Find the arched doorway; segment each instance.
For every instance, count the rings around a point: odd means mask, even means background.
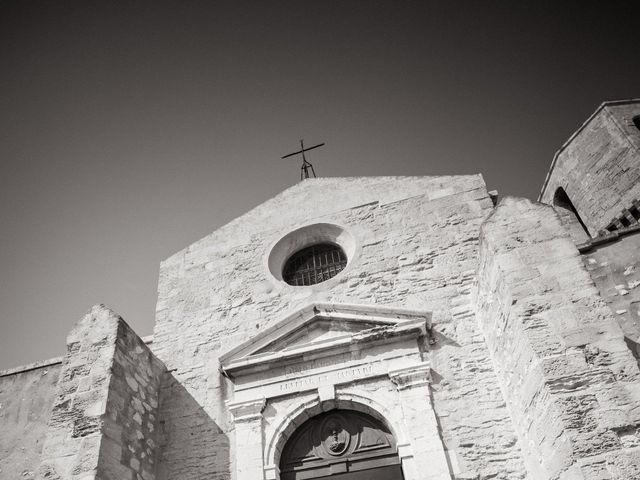
[[[379,421],[367,414],[350,410],[332,410],[309,419],[296,430],[284,446],[280,461],[280,480],[324,479],[333,480],[403,480],[402,471],[393,434]]]

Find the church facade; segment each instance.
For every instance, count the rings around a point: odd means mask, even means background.
[[[95,306],[70,330],[65,357],[0,373],[0,479],[87,480],[365,480],[617,480],[640,479],[640,223],[640,100],[604,102],[556,154],[537,202],[488,192],[482,176],[324,178],[306,179],[161,263],[154,335],[141,339],[116,313],[101,305]]]

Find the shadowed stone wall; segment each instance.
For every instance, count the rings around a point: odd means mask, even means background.
[[[640,421],[640,370],[624,342],[622,332],[607,306],[602,300],[582,263],[579,254],[550,207],[523,199],[504,198],[482,227],[478,279],[478,319],[490,350],[525,453],[525,458],[532,479],[601,480],[640,478],[640,439],[637,428]]]

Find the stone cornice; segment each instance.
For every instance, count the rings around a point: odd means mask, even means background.
[[[247,422],[257,420],[262,417],[262,412],[266,405],[266,401],[263,397],[259,399],[242,402],[227,402],[227,407],[233,416],[236,423],[241,422]]]
[[[404,368],[389,372],[389,376],[393,383],[397,386],[398,390],[403,390],[426,385],[431,384],[431,371],[429,363],[426,363],[421,365]]]

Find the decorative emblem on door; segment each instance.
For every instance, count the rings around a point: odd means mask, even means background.
[[[322,444],[330,455],[338,456],[344,453],[347,449],[349,445],[350,434],[344,428],[345,423],[343,418],[338,415],[332,415],[327,417],[321,428],[321,434]]]
[[[338,473],[344,479],[344,472],[362,472],[369,469],[369,475],[359,474],[358,478],[393,480],[402,480],[402,475],[395,440],[389,429],[378,420],[366,414],[350,410],[341,410],[337,409],[314,416],[302,424],[290,437],[284,446],[280,462],[280,480],[318,480],[331,478]]]

